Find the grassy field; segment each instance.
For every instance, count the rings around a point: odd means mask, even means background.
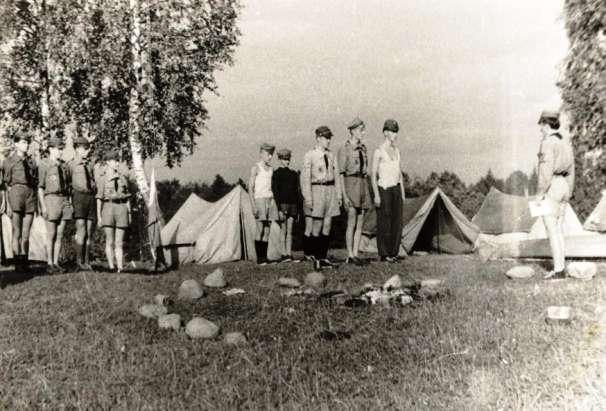
[[[327,274],[330,288],[357,286],[369,281],[379,284],[396,272],[406,279],[443,278],[450,292],[445,298],[431,302],[417,302],[405,307],[349,308],[314,298],[282,296],[274,281],[285,274],[302,279],[310,267],[306,263],[263,267],[241,262],[222,265],[232,287],[244,288],[247,293],[228,297],[215,290],[195,304],[177,303],[172,311],[182,314],[186,320],[197,314],[220,324],[223,332],[242,331],[250,342],[244,347],[226,346],[220,337],[212,341],[192,340],[182,333],[159,330],[156,323],[137,314],[137,307],[150,301],[156,293],[175,293],[181,281],[191,278],[202,280],[214,267],[189,266],[163,275],[85,273],[35,277],[0,290],[0,408],[203,409],[266,408],[345,409],[391,408],[404,409],[573,409],[581,404],[599,404],[599,389],[594,382],[600,364],[601,330],[595,310],[604,300],[605,280],[600,275],[590,283],[571,280],[547,284],[539,278],[514,282],[502,275],[514,262],[483,262],[472,256],[415,256],[397,265],[372,264],[368,267],[343,267]],[[548,305],[573,305],[576,319],[567,325],[547,325],[543,316]],[[334,329],[350,332],[352,338],[328,341],[318,337],[329,322]]]

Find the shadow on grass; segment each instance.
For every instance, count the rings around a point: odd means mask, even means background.
[[[32,263],[25,268],[16,269],[13,263],[9,260],[0,272],[0,289],[2,289],[9,285],[16,285],[30,280],[37,276],[46,275],[46,264],[42,263]]]

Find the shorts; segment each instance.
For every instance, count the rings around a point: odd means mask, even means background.
[[[312,195],[312,209],[306,206],[304,208],[305,216],[320,219],[328,217],[335,217],[341,214],[336,186],[332,185],[312,185],[311,189]]]
[[[73,191],[72,201],[74,212],[74,219],[96,220],[96,199],[94,193],[89,193],[77,191]]]
[[[267,198],[255,198],[254,200],[256,209],[256,213],[255,218],[259,221],[277,221],[279,217],[277,207],[275,201],[273,197]]]
[[[296,219],[298,215],[298,208],[297,204],[290,204],[282,203],[284,204],[279,204],[278,207],[279,211],[287,218],[291,217]]]
[[[121,203],[115,203],[108,201],[104,201],[101,212],[102,226],[105,227],[109,227],[125,229],[129,226],[128,207],[127,202]]]
[[[28,186],[20,184],[16,184],[9,187],[8,192],[8,200],[12,211],[19,213],[32,214],[36,212],[37,208],[37,201],[36,190]]]
[[[68,221],[72,219],[73,215],[73,208],[69,202],[67,197],[63,195],[53,194],[49,194],[44,197],[47,213],[47,221]]]
[[[364,210],[371,208],[372,204],[368,181],[367,181],[366,177],[352,176],[344,176],[344,186],[346,195],[351,201],[354,208]]]
[[[566,206],[570,197],[570,190],[567,182],[565,178],[561,176],[553,176],[550,186],[544,198],[549,201],[552,211],[551,215],[553,215],[557,218],[561,218],[565,215]]]

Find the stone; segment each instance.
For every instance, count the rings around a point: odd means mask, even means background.
[[[424,288],[434,288],[441,287],[443,284],[443,280],[435,279],[427,279],[421,281],[421,287]]]
[[[570,262],[567,267],[566,270],[569,276],[576,279],[585,280],[589,280],[593,278],[597,273],[597,264],[590,262]]]
[[[181,316],[178,314],[167,314],[159,317],[158,320],[158,325],[160,329],[168,329],[179,330],[181,327]]]
[[[407,295],[401,295],[400,298],[400,304],[403,306],[407,305],[413,302],[413,298],[411,296]]]
[[[282,277],[278,279],[277,284],[282,287],[297,288],[301,286],[302,285],[300,281],[298,279],[294,278],[284,277]]]
[[[165,306],[154,304],[146,304],[138,308],[138,312],[143,316],[152,319],[156,319],[161,316],[167,314],[167,310]]]
[[[571,312],[571,308],[567,306],[548,306],[546,316],[546,321],[550,323],[569,323],[571,319],[572,314]]]
[[[186,334],[190,337],[196,339],[210,339],[214,338],[218,335],[219,331],[219,327],[217,325],[210,321],[200,317],[195,317],[187,323],[186,328]]]
[[[213,288],[223,288],[227,286],[227,282],[224,275],[223,271],[220,267],[214,270],[214,271],[207,275],[203,282],[206,287]]]
[[[224,337],[224,342],[229,345],[243,345],[247,343],[247,339],[246,338],[242,333],[238,332],[229,332],[231,333],[227,333]]]
[[[159,295],[154,296],[154,303],[158,305],[167,306],[172,305],[173,302],[169,296],[161,294],[157,294]]]
[[[233,288],[222,292],[223,294],[227,296],[231,296],[245,293],[245,290],[244,290],[240,288]]]
[[[535,272],[534,268],[530,266],[526,266],[522,265],[523,266],[516,266],[508,270],[505,275],[510,278],[513,279],[525,279],[534,276]]]
[[[196,280],[191,279],[183,281],[179,288],[178,297],[179,299],[188,300],[196,300],[204,296],[204,291],[200,285]]]
[[[402,280],[400,276],[396,274],[397,275],[394,275],[385,282],[383,286],[383,290],[389,291],[395,289],[400,289],[402,286]]]
[[[325,287],[327,282],[326,278],[325,277],[322,273],[316,272],[312,272],[308,274],[307,275],[305,279],[305,284],[315,289],[321,289]]]

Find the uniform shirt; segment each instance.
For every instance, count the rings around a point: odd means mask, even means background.
[[[344,145],[338,151],[338,161],[339,169],[344,176],[358,175],[365,176],[368,171],[368,162],[367,147],[361,143],[354,146],[348,139]]]
[[[104,165],[96,168],[95,171],[95,178],[97,190],[96,198],[103,200],[118,200],[130,198],[128,187],[127,172],[119,166],[117,169]]]
[[[325,151],[317,147],[305,153],[303,164],[303,169],[301,177],[301,186],[303,197],[307,200],[311,200],[312,184],[317,183],[333,182],[337,188],[337,192],[340,193],[340,179],[336,178],[339,174],[339,168],[334,154],[329,150]]]
[[[297,172],[287,167],[279,167],[273,172],[272,181],[272,189],[275,200],[277,204],[297,204],[299,200],[299,176]]]
[[[95,185],[93,168],[89,160],[77,155],[69,164],[69,171],[71,179],[71,188],[76,191],[87,193],[95,193]]]
[[[552,133],[542,139],[538,156],[538,185],[537,190],[539,195],[545,194],[549,188],[554,175],[561,175],[566,179],[569,189],[569,195],[572,195],[574,188],[575,169],[574,166],[574,154],[572,146],[569,140],[564,138],[558,133]]]
[[[69,194],[70,180],[68,168],[62,160],[57,160],[53,161],[49,159],[41,160],[38,170],[38,181],[39,179],[38,187],[43,189],[46,194],[59,194],[65,195]]]
[[[28,155],[21,157],[16,153],[14,153],[7,158],[3,165],[3,176],[2,181],[8,186],[19,184],[26,185],[33,188],[37,187],[37,168],[33,159]]]

